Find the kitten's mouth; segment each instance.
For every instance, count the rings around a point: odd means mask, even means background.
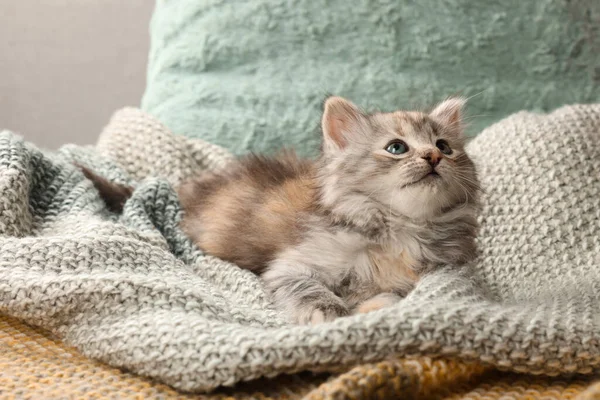
[[[410,185],[432,183],[436,181],[441,178],[441,177],[438,172],[432,169],[431,171],[423,176],[419,179],[411,183]]]
[[[438,172],[433,169],[431,171],[417,179],[413,181],[402,186],[402,188],[415,185],[424,184],[432,184],[442,180],[442,178]]]
[[[441,178],[439,174],[434,170],[433,170],[430,172],[421,179],[420,182],[431,182],[436,181]]]

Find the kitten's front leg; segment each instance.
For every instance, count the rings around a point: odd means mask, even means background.
[[[332,207],[331,214],[332,218],[338,223],[352,228],[371,240],[376,241],[386,240],[390,236],[391,232],[389,219],[381,209],[374,203],[363,196],[356,195],[354,196],[349,196],[339,203]]]
[[[301,265],[293,265],[283,260],[275,260],[263,275],[263,281],[272,294],[276,305],[287,314],[292,322],[303,324],[315,324],[330,321],[338,317],[348,315],[349,309],[343,300],[332,292],[318,276],[316,271],[307,266]]]

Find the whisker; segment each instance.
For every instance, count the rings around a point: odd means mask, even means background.
[[[475,97],[479,96],[491,88],[488,87],[475,94],[471,96],[466,98],[465,101],[467,102],[474,98]]]

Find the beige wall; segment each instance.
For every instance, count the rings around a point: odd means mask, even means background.
[[[0,129],[9,129],[17,132],[41,146],[53,148],[68,142],[83,144],[94,143],[99,132],[114,110],[125,105],[138,106],[144,89],[148,44],[148,26],[154,2],[150,0],[16,0],[3,2],[0,6]]]

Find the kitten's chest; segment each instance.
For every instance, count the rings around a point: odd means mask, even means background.
[[[367,248],[367,258],[371,272],[373,281],[383,292],[394,292],[404,294],[411,290],[418,279],[418,274],[414,271],[418,270],[417,261],[407,248],[400,249],[383,247],[379,245],[372,245]]]

